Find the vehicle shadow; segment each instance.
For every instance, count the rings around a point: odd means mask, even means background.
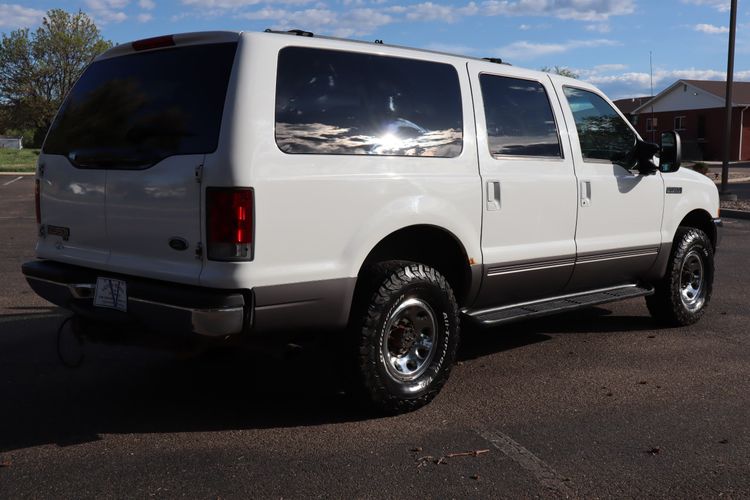
[[[0,390],[4,411],[0,412],[0,452],[48,444],[64,446],[98,440],[105,434],[200,432],[262,428],[301,427],[333,423],[353,422],[379,417],[361,406],[351,394],[351,359],[325,341],[285,350],[224,350],[199,353],[176,353],[96,344],[86,346],[86,362],[78,369],[67,369],[58,361],[54,334],[63,316],[19,315],[17,320],[4,316],[0,329]],[[459,359],[468,360],[552,339],[551,334],[587,331],[610,331],[646,328],[653,325],[638,318],[612,317],[605,309],[595,308],[587,312],[557,317],[553,320],[536,320],[487,331],[468,328]]]
[[[621,332],[648,331],[658,327],[650,316],[629,316],[613,315],[611,310],[605,307],[592,307],[571,312],[501,325],[487,328],[470,324],[463,328],[462,343],[458,358],[465,361],[540,342],[552,340],[556,334],[597,333],[603,334]]]

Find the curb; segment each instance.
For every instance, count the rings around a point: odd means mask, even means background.
[[[0,176],[31,176],[35,175],[35,172],[0,172]]]
[[[729,179],[728,182],[729,184],[736,183],[744,183],[750,181],[750,177],[740,177],[742,178],[737,178]],[[713,180],[712,178],[713,182],[717,185],[720,185],[722,181],[718,180]]]
[[[720,213],[721,218],[729,218],[750,220],[750,211],[738,210],[727,209],[721,208]]]

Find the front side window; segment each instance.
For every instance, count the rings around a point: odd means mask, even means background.
[[[505,155],[543,157],[561,157],[562,153],[556,124],[548,96],[541,82],[483,74],[480,78],[490,152],[496,158]]]
[[[632,155],[637,136],[628,125],[613,108],[600,96],[592,92],[570,87],[564,87],[564,93],[573,114],[579,138],[582,155],[585,160],[605,160],[628,168],[632,167],[633,162]]]
[[[279,148],[289,154],[374,155],[456,157],[462,152],[463,130],[461,95],[458,75],[453,65],[369,54],[300,47],[286,47],[279,52],[276,94],[276,141]]]

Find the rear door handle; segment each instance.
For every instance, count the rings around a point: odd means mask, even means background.
[[[587,180],[580,181],[580,201],[581,207],[586,207],[590,206],[591,202],[591,182]]]
[[[486,185],[487,199],[486,205],[488,211],[495,211],[500,210],[501,206],[501,192],[500,181],[487,181]]]

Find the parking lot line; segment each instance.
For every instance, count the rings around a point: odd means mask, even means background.
[[[477,429],[476,433],[494,446],[524,469],[528,471],[546,488],[557,493],[564,498],[572,498],[577,496],[570,486],[570,481],[556,471],[548,464],[510,437],[502,432]]]
[[[19,180],[23,179],[23,176],[19,176],[9,181],[4,183],[3,186],[7,186]]]

